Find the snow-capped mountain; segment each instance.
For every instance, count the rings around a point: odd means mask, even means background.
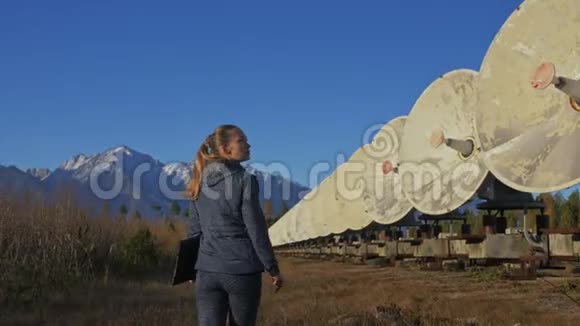
[[[193,166],[194,165],[182,162],[173,162],[175,163],[170,163],[163,166],[163,172],[168,176],[176,177],[182,180],[187,184],[191,181],[191,177]]]
[[[149,155],[138,152],[126,146],[120,146],[108,149],[104,152],[89,156],[80,154],[66,161],[60,165],[58,169],[70,172],[74,178],[80,181],[87,181],[91,173],[95,174],[101,171],[112,171],[117,168],[122,168],[124,172],[133,171],[137,166],[145,164],[150,164],[152,168],[162,168],[163,164]]]
[[[50,169],[46,168],[33,168],[31,169],[27,169],[25,172],[28,174],[41,180],[48,176],[51,172]]]
[[[36,191],[42,191],[49,200],[56,200],[57,194],[66,191],[74,193],[79,205],[97,211],[103,211],[106,204],[108,212],[115,214],[123,204],[131,214],[137,210],[143,216],[159,216],[163,214],[170,214],[170,207],[174,201],[180,205],[182,213],[190,202],[184,197],[184,191],[191,178],[193,164],[182,162],[175,162],[164,164],[150,156],[125,146],[117,146],[93,155],[79,154],[64,162],[56,169],[41,179],[11,167],[10,173],[0,169],[0,190],[14,188],[13,184],[24,184],[16,190],[21,191],[31,187]],[[263,188],[261,201],[271,200],[275,215],[279,212],[284,201],[287,208],[293,207],[309,189],[277,175],[273,175],[248,167],[250,171],[256,174],[262,187],[267,186],[267,191]],[[31,178],[24,182],[18,181],[24,176]],[[28,185],[32,182],[37,182],[36,186]]]

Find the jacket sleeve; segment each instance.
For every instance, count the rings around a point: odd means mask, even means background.
[[[272,276],[276,276],[280,273],[268,233],[268,230],[264,215],[259,202],[259,186],[256,176],[248,174],[243,183],[242,214],[243,219],[249,234],[250,238],[258,256],[268,273]]]
[[[189,224],[188,233],[187,239],[188,238],[192,238],[199,237],[201,234],[201,228],[199,214],[195,202],[192,202],[190,208],[191,206],[191,213],[190,211],[191,220]]]

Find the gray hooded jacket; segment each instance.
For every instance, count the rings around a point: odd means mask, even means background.
[[[230,163],[212,162],[204,170],[200,195],[193,203],[191,212],[192,219],[189,232],[189,237],[195,237],[200,236],[200,246],[196,266],[196,270],[233,274],[247,274],[266,271],[275,276],[280,274],[269,237],[266,221],[259,202],[259,185],[256,177],[248,172],[238,163]]]

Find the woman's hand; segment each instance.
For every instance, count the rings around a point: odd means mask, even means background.
[[[284,282],[283,278],[281,274],[272,277],[272,282],[275,287],[275,292],[279,292],[277,291],[282,287]]]

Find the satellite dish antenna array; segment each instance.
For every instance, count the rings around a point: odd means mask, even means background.
[[[542,204],[534,201],[531,193],[543,193],[565,189],[580,182],[580,166],[575,160],[580,153],[580,84],[580,0],[526,0],[508,19],[495,37],[484,58],[479,73],[466,69],[452,71],[435,80],[417,100],[408,117],[394,119],[382,128],[398,141],[395,151],[377,156],[371,152],[385,135],[380,133],[371,143],[358,149],[348,162],[342,165],[318,187],[317,195],[305,207],[311,214],[309,223],[301,223],[296,210],[291,210],[271,231],[277,243],[343,233],[348,230],[359,230],[371,224],[392,224],[407,216],[413,207],[425,214],[438,215],[452,212],[476,196],[488,200],[477,207],[488,211],[497,210],[543,208]],[[346,200],[340,196],[343,185],[349,187],[364,179],[361,199]],[[361,172],[342,174],[357,164],[364,167]],[[295,237],[288,231],[294,224],[300,235]],[[379,198],[377,189],[385,190],[385,197]],[[311,229],[298,231],[302,225]],[[402,188],[401,196],[395,192]]]

